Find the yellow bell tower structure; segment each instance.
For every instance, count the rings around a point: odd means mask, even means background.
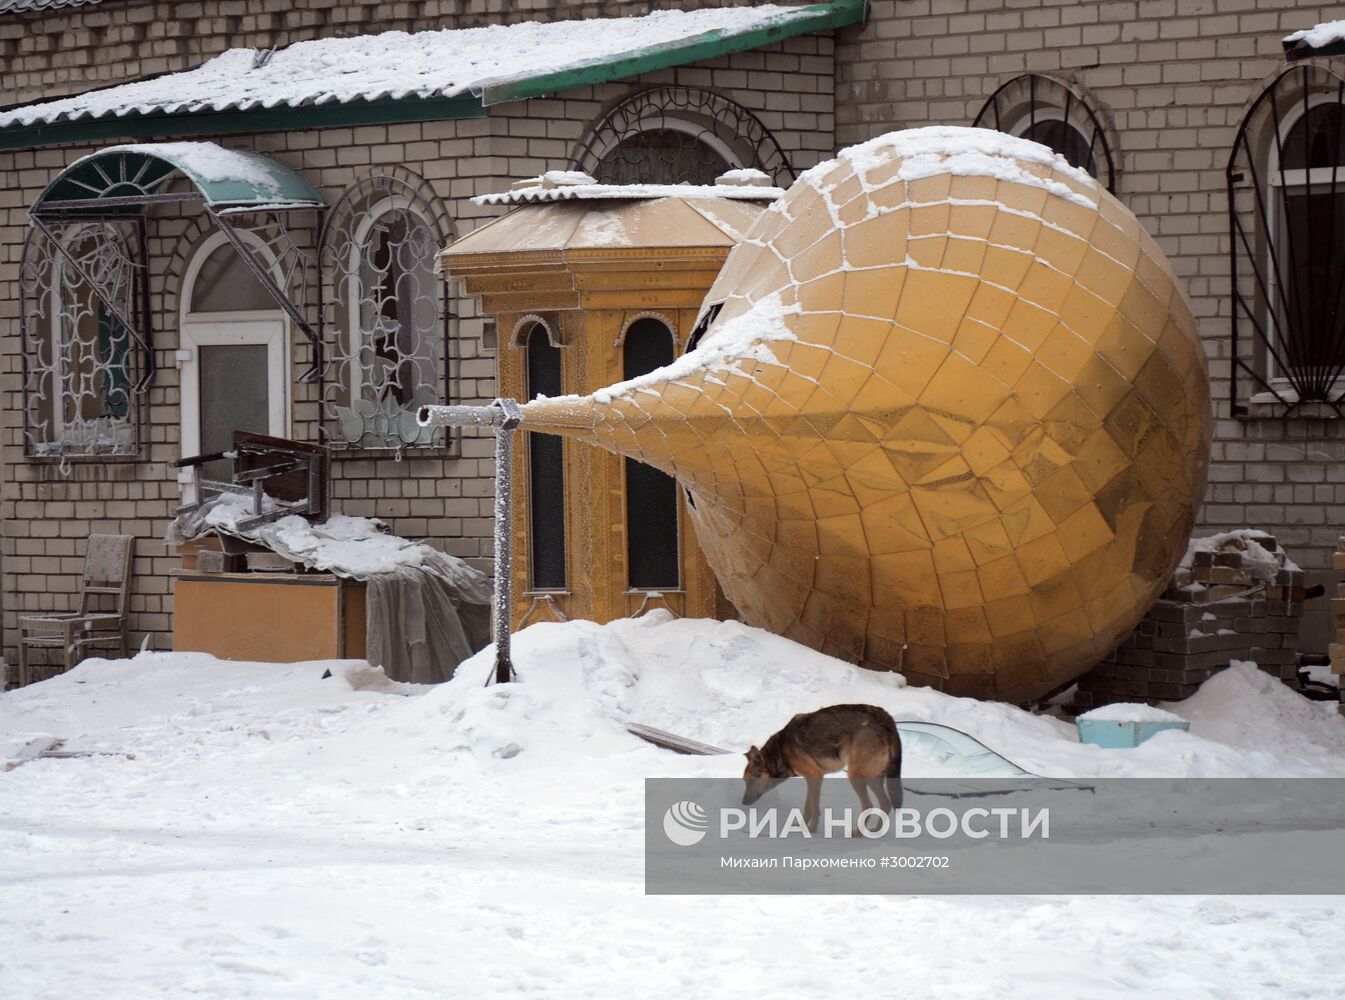
[[[682,355],[695,335],[702,303],[730,250],[780,190],[764,186],[765,176],[738,171],[734,183],[678,187],[598,185],[583,175],[551,174],[516,185],[513,191],[480,199],[483,203],[512,205],[513,210],[445,249],[439,260],[445,277],[456,279],[495,317],[498,333],[498,395],[521,400],[583,394],[645,375]],[[513,615],[516,629],[540,620],[587,619],[604,622],[660,606],[687,618],[733,615],[702,555],[685,510],[686,496],[669,475],[639,462],[546,434],[526,434],[515,452]]]

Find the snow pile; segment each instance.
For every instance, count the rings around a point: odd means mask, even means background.
[[[817,186],[839,161],[849,163],[862,180],[869,173],[882,173],[884,182],[892,175],[887,170],[898,160],[895,176],[908,182],[947,173],[956,176],[990,177],[1046,191],[1094,211],[1098,202],[1050,175],[1062,173],[1092,191],[1098,190],[1097,181],[1085,171],[1072,165],[1062,156],[1042,144],[989,129],[951,126],[931,126],[888,133],[842,151],[835,159],[811,167],[799,178]]]
[[[63,738],[67,749],[130,755],[30,760],[0,778],[1,979],[11,997],[111,996],[360,1000],[375,996],[462,997],[741,997],[746,989],[774,996],[829,996],[872,991],[874,981],[917,982],[930,997],[1004,996],[1006,982],[1045,996],[1319,996],[1338,973],[1328,941],[1339,930],[1340,900],[1268,897],[714,897],[644,896],[644,778],[741,775],[742,757],[685,757],[658,750],[624,731],[637,720],[738,749],[762,740],[796,713],[843,701],[879,703],[899,719],[924,719],[962,728],[1012,759],[1053,775],[1345,775],[1345,721],[1245,664],[1221,673],[1182,706],[1193,732],[1165,732],[1132,751],[1080,745],[1070,725],[1013,708],[906,686],[897,675],[867,672],[740,623],[685,620],[656,612],[634,621],[534,625],[514,638],[521,684],[484,687],[490,652],[463,663],[453,681],[431,688],[390,684],[358,661],[293,664],[224,663],[197,653],[145,654],[123,662],[92,660],[50,681],[0,695],[0,752],[9,757],[32,739]],[[876,940],[926,942],[921,948],[854,949],[857,924]],[[941,773],[912,747],[905,771],[913,777]],[[779,962],[780,941],[799,941],[799,962]]]
[[[1183,717],[1172,712],[1142,703],[1115,703],[1096,708],[1077,716],[1079,720],[1103,721],[1122,723],[1180,723],[1186,721]]]
[[[1301,29],[1286,36],[1281,41],[1287,45],[1302,41],[1308,48],[1318,49],[1339,41],[1345,40],[1345,19],[1318,24],[1308,29]]]
[[[739,34],[779,28],[816,15],[815,9],[767,4],[687,11],[665,10],[638,17],[536,22],[409,34],[397,31],[346,38],[330,38],[299,42],[273,53],[250,49],[232,49],[196,68],[11,110],[0,114],[0,127],[157,113],[170,114],[397,99],[480,95],[493,86],[614,62],[660,46],[671,46],[709,35]]]
[[[739,752],[765,739],[796,714],[843,702],[871,703],[887,709],[898,721],[930,722],[959,729],[1029,771],[1054,777],[1147,776],[1345,775],[1345,723],[1330,706],[1305,700],[1247,663],[1236,665],[1206,684],[1200,695],[1167,710],[1138,706],[1148,716],[1191,721],[1191,733],[1166,733],[1136,749],[1115,750],[1080,744],[1073,725],[1002,703],[952,697],[930,689],[908,686],[899,674],[876,672],[845,663],[781,637],[735,622],[676,618],[661,610],[600,626],[586,621],[534,624],[514,637],[512,649],[520,683],[503,687],[485,686],[493,668],[493,649],[487,649],[460,665],[453,679],[420,701],[434,719],[447,714],[463,750],[479,761],[510,758],[517,766],[538,767],[557,759],[631,750],[640,746],[622,727],[637,722]],[[945,763],[916,754],[907,762],[909,775],[946,775]],[[737,757],[702,759],[706,773],[728,777],[742,767]],[[1260,733],[1245,720],[1258,716],[1279,734]],[[1287,750],[1283,757],[1263,752],[1269,741]],[[1236,716],[1242,720],[1232,728],[1217,721]],[[1283,713],[1275,723],[1264,720],[1266,713]]]

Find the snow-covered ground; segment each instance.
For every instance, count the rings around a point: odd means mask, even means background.
[[[1224,671],[1189,701],[1165,707],[1191,721],[1191,733],[1165,732],[1134,751],[1080,745],[1071,725],[1011,708],[905,687],[898,676],[866,673],[739,623],[676,621],[656,612],[634,621],[533,626],[514,638],[520,684],[484,687],[489,655],[469,660],[451,683],[430,689],[391,684],[361,663],[236,664],[196,654],[143,654],[129,661],[89,661],[67,675],[0,697],[0,759],[40,736],[63,737],[66,749],[107,751],[107,756],[31,760],[0,776],[0,995],[17,998],[284,997],[824,997],[857,995],[938,997],[1328,997],[1345,995],[1334,945],[1345,911],[1340,897],[652,897],[643,895],[643,778],[739,775],[742,758],[683,758],[641,743],[623,729],[635,720],[734,749],[761,741],[795,713],[841,701],[879,703],[900,719],[927,720],[961,728],[1030,770],[1049,775],[1345,775],[1345,723],[1330,706],[1301,699],[1248,664]],[[905,770],[914,776],[947,772],[912,755]]]

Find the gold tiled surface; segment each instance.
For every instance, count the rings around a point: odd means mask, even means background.
[[[726,303],[704,344],[736,316],[773,293],[802,310],[785,318],[797,341],[771,341],[775,363],[755,357],[704,368],[672,382],[609,397],[533,402],[524,408],[527,427],[547,426],[670,471],[692,492],[697,535],[716,577],[745,620],[832,654],[959,694],[1020,701],[1044,694],[1085,672],[1131,630],[1163,588],[1185,544],[1204,485],[1210,429],[1207,373],[1190,310],[1162,253],[1123,206],[1098,186],[1048,166],[1019,163],[1027,172],[1065,185],[1096,203],[1093,209],[1029,183],[943,173],[904,182],[898,157],[867,155],[860,175],[847,159],[801,178],[731,253],[706,301]]]

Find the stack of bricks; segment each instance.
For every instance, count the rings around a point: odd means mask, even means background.
[[[1074,706],[1083,710],[1118,701],[1177,701],[1192,695],[1204,681],[1234,660],[1252,660],[1267,672],[1292,685],[1297,683],[1296,646],[1303,608],[1304,574],[1299,568],[1286,568],[1286,555],[1272,536],[1251,532],[1245,537],[1231,537],[1216,551],[1192,551],[1189,567],[1180,569],[1169,587],[1129,637],[1105,660],[1079,681]],[[1260,547],[1256,558],[1249,557],[1246,537]]]
[[[1337,676],[1340,687],[1340,713],[1345,716],[1345,675],[1345,645],[1345,582],[1339,582],[1336,587],[1336,593],[1331,602],[1331,624],[1336,641],[1331,643],[1329,647],[1332,674]],[[1338,549],[1333,556],[1333,569],[1345,572],[1345,535],[1338,538]]]

